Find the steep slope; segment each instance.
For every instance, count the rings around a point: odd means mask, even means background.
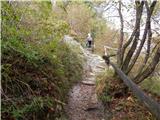
[[[19,120],[28,119],[33,119],[42,120],[47,119],[47,120],[59,118],[59,117],[63,116],[63,110],[66,100],[68,91],[73,84],[82,79],[82,74],[83,70],[82,63],[82,59],[78,55],[79,53],[70,49],[68,45],[64,43],[56,43],[55,47],[53,46],[48,48],[47,54],[44,54],[44,52],[38,48],[36,49],[31,45],[18,40],[11,40],[13,41],[3,42],[2,45],[2,99],[1,97],[2,103],[2,119],[15,119]]]

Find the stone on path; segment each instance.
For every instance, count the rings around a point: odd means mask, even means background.
[[[85,80],[81,82],[82,84],[91,85],[95,85],[95,82],[93,81],[89,81]]]

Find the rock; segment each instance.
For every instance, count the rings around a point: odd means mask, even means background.
[[[86,81],[82,81],[82,84],[89,85],[95,85],[95,82],[94,81],[90,81],[84,80]]]
[[[80,43],[73,39],[73,37],[68,36],[70,35],[65,35],[62,41],[66,43],[70,48],[83,56],[87,56],[87,52],[85,52],[85,50],[81,45]]]

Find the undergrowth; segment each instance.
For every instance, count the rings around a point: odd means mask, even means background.
[[[146,119],[150,120],[154,120],[156,119],[145,106],[138,101],[138,100],[131,91],[128,91],[128,93],[124,95],[121,94],[121,92],[115,92],[116,88],[120,86],[117,85],[119,84],[116,77],[114,77],[114,73],[112,69],[108,69],[110,70],[107,70],[103,73],[98,76],[97,75],[97,80],[96,89],[99,99],[100,99],[105,107],[106,110],[110,111],[111,116],[111,120],[146,120]],[[146,80],[141,84],[143,88],[148,88],[152,81],[150,81],[150,82]],[[151,92],[155,91],[155,94],[158,87],[157,86],[153,84],[153,86],[148,90]],[[159,101],[159,99],[160,98],[156,97],[157,101]],[[148,92],[146,93],[150,95],[152,95],[148,93]]]
[[[2,43],[2,101],[2,115],[5,119],[12,118],[21,119],[25,119],[26,117],[30,119],[34,117],[34,116],[38,119],[45,119],[46,115],[49,119],[60,115],[64,105],[65,105],[67,93],[72,84],[77,81],[81,79],[82,71],[82,67],[80,63],[78,64],[79,59],[65,44],[61,44],[59,50],[54,52],[51,52],[50,55],[45,56],[39,51],[33,49],[29,50],[25,45],[18,41],[19,46],[14,46],[12,43],[8,44]],[[52,58],[52,54],[56,56]],[[63,52],[58,51],[61,49]]]
[[[1,45],[2,55],[1,68],[2,78],[1,83],[2,85],[1,96],[2,104],[1,109],[2,119],[7,120],[11,119],[22,120],[47,120],[61,118],[59,117],[64,116],[64,107],[66,103],[67,94],[72,85],[77,81],[81,80],[82,74],[82,66],[81,61],[76,52],[71,50],[66,44],[60,42],[64,35],[67,34],[70,28],[66,22],[57,18],[57,16],[51,8],[51,4],[48,2],[14,2],[2,1],[2,40]]]
[[[140,85],[142,88],[143,89],[154,94],[158,96],[160,96],[160,91],[159,93],[160,89],[160,76],[154,76],[149,78],[148,78],[143,81]]]
[[[97,81],[96,79],[97,82],[96,87],[96,91],[100,100],[105,104],[111,102],[112,98],[111,93],[110,89],[111,90],[110,86],[111,88],[110,84],[113,78],[113,71],[109,69],[105,71],[97,76]]]

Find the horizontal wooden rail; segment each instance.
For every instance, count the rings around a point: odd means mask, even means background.
[[[118,49],[117,48],[113,48],[108,46],[104,46],[104,50],[106,57],[108,55],[107,52],[110,48],[110,50],[118,51]]]
[[[114,69],[119,76],[127,86],[127,87],[131,88],[130,89],[133,93],[138,99],[138,100],[144,104],[149,109],[151,113],[155,115],[158,120],[160,120],[160,104],[154,100],[139,88],[132,80],[128,77],[115,65],[111,62],[110,63],[110,64]]]
[[[104,46],[104,49],[109,49],[117,51],[119,50],[117,48],[113,48],[108,46]]]

